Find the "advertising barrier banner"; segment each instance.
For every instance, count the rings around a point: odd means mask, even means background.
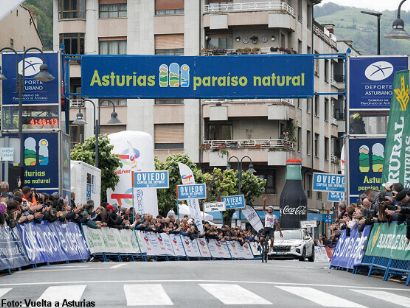
[[[174,252],[174,255],[178,257],[185,257],[186,255],[182,241],[182,240],[180,236],[181,235],[171,234],[169,236]]]
[[[212,257],[209,249],[207,244],[207,240],[204,238],[199,238],[195,240],[196,242],[201,255],[201,257],[207,258],[211,258]]]
[[[350,72],[349,77],[349,95],[350,109],[390,109],[390,99],[393,93],[393,86],[394,73],[401,70],[406,70],[408,67],[408,56],[394,56],[386,57],[374,56],[372,57],[349,57]]]
[[[331,266],[337,267],[341,267],[351,269],[355,266],[361,264],[366,248],[370,234],[371,230],[371,226],[369,225],[364,228],[363,232],[359,232],[357,227],[350,230],[350,236],[346,236],[346,230],[343,230],[341,235],[333,252],[333,256],[331,262]]]
[[[208,246],[211,254],[213,258],[217,258],[230,259],[232,258],[227,247],[225,242],[220,242],[214,239],[210,239],[208,243]]]
[[[384,223],[380,224],[374,224],[367,247],[365,255],[370,256],[379,256],[391,259],[402,260],[410,260],[410,243],[406,237],[406,224],[389,223],[391,224]]]
[[[21,240],[16,228],[10,228],[5,224],[0,226],[0,270],[18,268],[30,264],[30,261],[24,248]]]
[[[82,95],[91,98],[200,98],[277,98],[312,97],[314,93],[314,63],[314,56],[309,54],[303,55],[250,55],[215,57],[199,56],[170,56],[102,55],[82,55],[81,66]]]

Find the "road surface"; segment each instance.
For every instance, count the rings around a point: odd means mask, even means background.
[[[341,271],[329,270],[326,263],[307,263],[295,261],[272,260],[267,264],[263,264],[259,261],[198,261],[105,263],[93,262],[46,266],[22,271],[0,276],[0,307],[22,307],[36,304],[38,308],[56,304],[77,307],[124,307],[131,306],[218,307],[234,306],[239,307],[358,307],[381,308],[410,307],[410,289],[402,283],[394,282],[384,282],[381,278],[356,275]]]

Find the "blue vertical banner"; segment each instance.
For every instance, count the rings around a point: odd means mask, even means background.
[[[349,103],[350,109],[390,109],[390,100],[393,93],[393,84],[395,72],[408,69],[408,56],[387,56],[385,57],[373,56],[371,57],[349,57],[349,63],[350,67],[349,74]]]
[[[23,74],[23,67],[24,69],[24,93],[22,101],[23,105],[28,104],[32,105],[49,104],[59,104],[59,77],[59,69],[58,52],[44,52],[43,54],[39,53],[27,53],[23,59],[23,54],[6,53],[2,54],[2,72],[8,78],[2,82],[2,101],[3,105],[17,105],[19,100],[18,93],[16,86],[16,80],[18,76]],[[34,78],[40,71],[40,66],[43,64],[47,64],[49,72],[56,78],[49,82],[43,82],[35,80]]]
[[[385,151],[384,147],[386,139],[384,138],[358,138],[349,140],[349,169],[350,197],[357,197],[369,189],[381,190],[382,182],[382,174],[385,157]]]
[[[46,190],[52,192],[59,191],[59,135],[58,131],[53,133],[24,133],[23,136],[24,155],[23,159],[24,179],[24,185],[40,190]]]

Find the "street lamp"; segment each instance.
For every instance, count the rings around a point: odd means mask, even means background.
[[[250,160],[249,166],[247,171],[252,173],[252,174],[256,172],[256,171],[253,167],[253,163],[251,158],[249,156],[245,156],[240,159],[236,156],[231,156],[230,158],[229,156],[227,168],[228,170],[231,169],[230,163],[231,159],[235,159],[237,163],[238,169],[238,193],[241,194],[241,184],[243,168],[243,162],[246,158]]]
[[[368,14],[366,15],[376,16],[377,18],[377,55],[380,55],[380,25],[382,13],[366,11],[361,11],[362,14]]]
[[[106,123],[111,124],[119,124],[122,122],[118,119],[118,115],[115,109],[115,104],[110,100],[106,100],[99,102],[97,106],[95,104],[92,100],[84,99],[83,98],[83,102],[89,102],[93,105],[94,111],[94,121],[95,145],[95,151],[96,155],[95,162],[95,167],[99,168],[99,150],[98,141],[100,122],[100,109],[101,103],[105,101],[109,103],[113,106],[113,111],[112,111],[110,120]],[[84,120],[84,116],[82,112],[81,114],[81,107],[79,107],[79,110],[77,114],[75,119],[72,124],[82,126],[86,125],[88,123]],[[98,108],[98,118],[96,118],[96,108]]]
[[[405,31],[404,26],[404,22],[401,18],[400,16],[401,12],[401,7],[406,0],[402,0],[399,5],[397,12],[397,17],[394,21],[392,25],[392,30],[389,34],[385,35],[385,38],[392,39],[410,39],[410,35]]]
[[[20,142],[20,158],[19,162],[20,172],[20,180],[22,187],[24,184],[24,172],[23,168],[24,154],[24,143],[22,130],[23,104],[24,85],[25,77],[25,63],[26,55],[31,51],[37,51],[44,55],[42,50],[36,47],[31,47],[23,50],[22,67],[22,74],[20,75],[18,70],[19,66],[18,52],[13,48],[9,47],[5,47],[0,50],[0,55],[4,52],[10,52],[16,54],[16,87],[18,95],[18,135]],[[34,76],[34,79],[41,82],[49,82],[55,79],[53,75],[49,73],[47,64],[43,63],[40,67],[40,71]],[[7,78],[1,71],[0,76],[0,81],[6,80]]]

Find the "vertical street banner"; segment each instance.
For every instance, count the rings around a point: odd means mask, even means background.
[[[383,165],[385,161],[385,145],[386,139],[382,138],[358,138],[349,140],[349,172],[350,198],[356,198],[369,189],[380,190],[383,182],[382,179]]]
[[[408,56],[383,56],[359,57],[350,57],[349,60],[350,71],[349,78],[349,103],[350,109],[388,109],[390,106],[390,99],[393,93],[393,88],[392,86],[395,72],[408,69]]]
[[[188,199],[187,202],[189,209],[191,217],[195,220],[195,224],[202,235],[204,233],[204,229],[202,221],[199,203],[198,199]],[[195,184],[195,180],[194,175],[192,171],[187,165],[180,163],[178,163],[180,175],[182,180],[182,184],[185,185],[191,184]]]
[[[401,71],[395,74],[393,89],[393,94],[391,100],[391,104],[386,142],[385,157],[383,173],[383,183],[390,182],[403,184],[405,188],[410,188],[410,119],[409,96],[409,71]]]
[[[242,212],[255,231],[258,232],[262,229],[263,229],[263,225],[257,213],[254,209],[254,208],[248,205],[246,205]]]

